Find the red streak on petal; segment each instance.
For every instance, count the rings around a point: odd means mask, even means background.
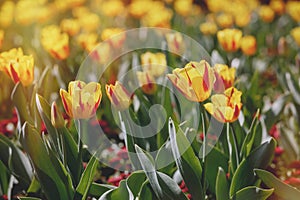
[[[209,80],[208,67],[206,63],[204,63],[205,65],[205,69],[203,77],[203,88],[206,93],[209,89]]]
[[[11,77],[15,83],[19,82],[20,81],[19,77],[12,64],[10,64]]]
[[[187,76],[189,82],[189,86],[193,85],[192,84],[192,82],[188,74],[186,69],[185,68],[185,72]]]

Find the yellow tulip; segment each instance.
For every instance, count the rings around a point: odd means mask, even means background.
[[[144,71],[148,71],[151,75],[157,77],[163,74],[165,71],[167,67],[167,63],[165,55],[162,53],[155,53],[147,52],[141,55],[141,63],[144,70]]]
[[[152,3],[152,1],[150,0],[145,0],[141,1],[139,0],[136,0],[132,1],[128,8],[129,12],[129,14],[135,18],[139,18],[138,19],[142,17],[147,14],[148,10],[149,12],[149,7],[151,7]]]
[[[0,24],[2,27],[6,27],[10,26],[13,20],[14,14],[15,5],[13,1],[5,1],[2,5],[1,9],[0,10]]]
[[[118,0],[106,0],[108,1],[103,1],[101,5],[101,10],[104,15],[110,17],[114,17],[119,15],[123,13],[125,9],[124,7],[124,3],[122,1]]]
[[[280,0],[271,0],[270,5],[270,6],[276,13],[280,15],[284,13],[285,9],[285,5],[284,1]]]
[[[154,78],[149,72],[145,71],[143,72],[137,72],[137,78],[141,87],[142,87],[142,91],[146,94],[151,95],[155,93],[157,89],[157,87]]]
[[[174,3],[174,8],[177,13],[183,16],[186,16],[190,14],[193,7],[193,1],[191,0],[176,0]]]
[[[225,13],[221,13],[223,14],[218,15],[216,19],[216,20],[220,27],[224,28],[228,28],[232,26],[233,24],[233,16],[231,14]]]
[[[242,92],[238,91],[236,88],[232,87],[225,90],[224,94],[218,94],[212,95],[211,99],[211,103],[208,103],[204,104],[205,109],[215,118],[219,121],[223,123],[226,122],[233,122],[238,119],[240,112],[242,106],[241,99]]]
[[[14,82],[14,83],[21,82],[24,86],[28,86],[29,85],[33,82],[34,76],[34,60],[32,56],[33,55],[26,56],[28,55],[23,55],[23,52],[21,48],[15,49],[15,48],[8,51],[0,53],[0,70],[4,71],[8,75],[9,75]]]
[[[79,23],[83,30],[87,32],[91,32],[96,31],[100,24],[100,19],[98,15],[94,13],[88,12],[78,18]]]
[[[218,29],[217,25],[213,22],[205,22],[201,24],[200,24],[199,28],[201,32],[205,35],[212,35],[216,34],[216,33]]]
[[[217,35],[218,41],[224,50],[230,52],[234,52],[238,50],[240,46],[240,41],[242,37],[242,31],[241,31],[237,29],[225,29],[217,32]]]
[[[240,13],[234,16],[235,24],[240,27],[244,27],[248,25],[250,23],[251,19],[251,13],[249,11],[245,10],[246,11],[243,11]]]
[[[2,47],[4,36],[4,31],[2,30],[0,30],[0,50]]]
[[[45,50],[49,52],[51,56],[57,59],[62,60],[66,59],[69,55],[69,38],[67,34],[65,33],[61,33],[61,31],[59,27],[55,25],[50,25],[43,28],[41,34],[41,42]]]
[[[206,100],[210,96],[215,79],[213,70],[210,66],[206,61],[203,60],[199,62],[191,62],[187,64],[184,68],[176,68],[172,74],[167,75],[170,80],[177,89],[188,99],[195,102],[202,102]]]
[[[299,27],[295,27],[297,28],[292,29],[290,33],[294,40],[297,44],[299,47],[300,45],[300,25]]]
[[[60,25],[60,26],[62,30],[63,31],[67,33],[71,36],[75,35],[80,31],[80,27],[79,23],[77,19],[63,19]]]
[[[126,35],[123,29],[119,28],[106,28],[108,29],[104,29],[101,35],[101,39],[104,41],[107,40],[112,47],[116,48],[120,48],[123,44],[126,38]]]
[[[94,116],[99,105],[102,97],[101,86],[100,84],[95,82],[91,82],[87,84],[82,81],[71,81],[68,86],[68,91],[63,90],[65,89],[60,89],[60,94],[66,113],[71,117],[77,119],[86,119],[90,118]]]
[[[77,41],[81,47],[89,52],[93,50],[96,47],[97,43],[98,35],[95,33],[81,33],[79,36],[78,34]]]
[[[300,2],[298,1],[288,1],[286,5],[286,9],[288,14],[297,22],[300,22]]]
[[[115,85],[112,84],[106,85],[106,93],[108,97],[112,104],[116,109],[121,111],[126,109],[130,106],[131,100],[129,92],[126,89],[119,81],[116,81]]]
[[[252,55],[256,53],[257,46],[256,43],[256,38],[254,36],[248,35],[250,36],[244,36],[241,40],[241,48],[244,54],[247,55]]]
[[[214,84],[214,90],[217,92],[222,92],[228,88],[232,87],[234,83],[235,77],[236,68],[230,68],[226,65],[222,64],[217,64],[213,67],[215,74],[216,80]]]
[[[259,15],[264,22],[272,22],[275,16],[275,14],[271,7],[269,6],[261,6],[259,10]]]
[[[169,51],[171,51],[173,53],[180,55],[182,54],[185,48],[185,46],[182,34],[181,34],[177,32],[175,33],[169,33],[165,35],[166,38]]]

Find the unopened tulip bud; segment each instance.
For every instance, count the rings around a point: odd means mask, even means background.
[[[56,104],[56,102],[53,102],[51,106],[51,120],[52,124],[55,128],[59,128],[64,127],[65,123],[64,119],[62,115],[62,114],[58,108]]]

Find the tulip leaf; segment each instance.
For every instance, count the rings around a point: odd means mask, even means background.
[[[89,192],[88,191],[89,196],[93,197],[98,199],[99,198],[106,192],[113,189],[116,189],[116,187],[111,185],[100,184],[93,182],[90,187]]]
[[[274,192],[276,196],[280,197],[280,199],[293,200],[298,200],[300,195],[300,191],[297,189],[283,182],[271,173],[267,171],[259,169],[254,169],[255,174],[261,179],[264,184],[270,188],[274,188]]]
[[[176,134],[175,126],[172,120],[170,118],[169,123],[169,132],[172,150],[174,160],[182,176],[189,191],[194,198],[199,200],[204,199],[204,194],[201,182],[202,168],[200,162],[198,158],[195,154],[190,143],[180,128],[179,127]]]
[[[224,170],[220,167],[219,166],[216,181],[216,186],[215,190],[216,195],[216,199],[219,200],[225,199],[229,199],[229,185],[228,181],[226,177],[226,172],[225,174]]]
[[[88,192],[93,181],[94,175],[96,171],[98,165],[98,161],[96,157],[94,156],[92,156],[92,157],[88,163],[82,175],[79,183],[76,189],[76,194],[74,199],[80,199],[85,200],[87,196]],[[80,197],[82,198],[79,198]]]
[[[154,161],[151,155],[143,150],[138,146],[136,144],[135,148],[143,168],[144,172],[145,172],[153,191],[156,195],[158,199],[187,199],[187,198],[183,193],[177,184],[178,183],[175,183],[173,179],[166,175],[160,172],[156,172],[154,165]]]
[[[285,79],[287,83],[288,88],[290,91],[293,97],[293,98],[298,105],[300,105],[300,88],[298,83],[299,82],[295,80],[294,76],[290,75],[292,74],[287,72],[285,74]]]
[[[36,177],[34,176],[29,187],[27,191],[27,193],[37,193],[41,188],[40,184]]]
[[[126,183],[126,184],[128,191],[130,191],[131,194],[133,199],[137,199],[136,198],[138,195],[142,185],[146,179],[146,176],[144,172],[142,171],[135,171],[127,178]]]
[[[141,190],[139,194],[139,199],[146,200],[157,200],[156,196],[152,194],[154,193],[153,192],[150,184],[148,180],[144,182],[141,188]]]
[[[34,167],[39,180],[43,191],[48,199],[73,199],[73,191],[67,181],[69,181],[67,177],[66,171],[63,167],[61,163],[53,163],[59,161],[56,159],[50,158],[51,156],[48,152],[44,143],[40,135],[36,129],[32,126],[26,122],[23,126],[22,131],[23,133],[24,147],[30,158]],[[65,180],[61,180],[61,175],[66,176]],[[60,171],[56,171],[58,167],[61,167]]]
[[[2,191],[3,194],[7,194],[8,192],[9,186],[10,174],[8,170],[2,161],[0,159],[0,172],[1,170],[0,177],[0,184],[1,188],[0,192]]]
[[[276,144],[275,140],[272,138],[268,141],[264,143],[252,151],[247,158],[242,161],[236,171],[232,179],[232,182],[230,188],[230,197],[237,193],[236,192],[245,187],[250,186],[254,183],[256,179],[253,172],[254,168],[266,168],[268,165],[272,160],[272,159]]]
[[[238,191],[232,198],[234,200],[253,200],[251,199],[260,200],[264,200],[268,198],[273,193],[274,189],[262,189],[255,186],[248,186],[250,187],[246,187]]]
[[[129,199],[129,194],[126,186],[126,182],[127,181],[123,180],[119,182],[121,183],[120,184],[118,188],[111,190],[108,191],[103,194],[99,199],[100,200],[113,200],[117,199],[128,200],[135,200],[133,199]]]
[[[158,151],[157,155],[156,156],[155,162],[156,166],[156,169],[159,170],[159,171],[170,175],[173,174],[176,169],[174,166],[175,165],[172,153],[171,144],[168,140],[167,142],[162,145]]]

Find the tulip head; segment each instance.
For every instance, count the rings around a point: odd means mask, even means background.
[[[177,89],[188,99],[195,102],[202,102],[206,100],[210,96],[215,79],[213,70],[210,66],[206,61],[203,60],[199,62],[191,62],[187,64],[184,68],[176,68],[172,74],[167,75],[170,80]]]
[[[240,46],[240,41],[242,37],[242,31],[241,31],[237,29],[225,29],[217,32],[217,35],[218,41],[224,50],[230,52],[234,52],[238,50]]]
[[[244,54],[247,55],[254,55],[256,52],[257,46],[256,42],[256,38],[254,36],[248,35],[249,36],[244,36],[241,40],[241,48]]]
[[[106,93],[108,97],[112,104],[117,110],[122,111],[126,109],[130,106],[131,102],[130,94],[129,93],[125,87],[118,81],[116,81],[115,85],[112,84],[106,85]]]
[[[297,28],[292,29],[290,33],[297,45],[300,46],[300,25],[299,27],[295,27]]]
[[[71,36],[73,36],[77,34],[80,30],[80,25],[77,19],[63,19],[60,25],[60,26],[62,30],[63,31],[67,33]]]
[[[176,54],[181,55],[184,51],[185,47],[184,40],[182,34],[178,33],[169,33],[165,35],[167,42],[169,51]]]
[[[103,41],[108,40],[109,44],[114,48],[120,48],[123,44],[126,38],[126,35],[123,29],[119,28],[106,28],[108,29],[104,29],[101,35],[101,38]]]
[[[137,76],[139,83],[142,88],[142,91],[146,94],[151,95],[155,93],[157,89],[157,86],[155,82],[154,78],[149,72],[145,71],[143,72],[137,72]]]
[[[148,71],[151,75],[156,77],[162,75],[165,71],[167,67],[167,63],[166,59],[165,54],[161,53],[155,53],[147,52],[141,55],[141,63],[144,70],[144,71]]]
[[[228,122],[234,122],[238,118],[242,106],[241,99],[242,92],[238,91],[236,88],[232,87],[224,91],[224,94],[218,94],[212,95],[211,99],[211,103],[208,103],[204,104],[205,109],[215,118],[219,121],[223,123]]]
[[[230,68],[226,65],[222,64],[217,64],[213,67],[216,79],[216,80],[214,84],[214,90],[217,92],[222,92],[228,88],[233,86],[235,78],[235,74],[236,70],[235,68]]]
[[[77,119],[86,119],[90,118],[94,116],[99,105],[102,97],[101,86],[100,84],[95,82],[91,82],[87,84],[82,81],[71,81],[68,86],[68,91],[66,91],[62,89],[60,89],[60,94],[66,113],[71,117]]]
[[[259,11],[259,15],[264,22],[268,22],[268,23],[273,21],[274,17],[275,17],[275,13],[270,6],[261,6]]]
[[[203,22],[205,23],[200,24],[199,28],[201,32],[205,35],[215,35],[218,29],[217,25],[213,22]]]

